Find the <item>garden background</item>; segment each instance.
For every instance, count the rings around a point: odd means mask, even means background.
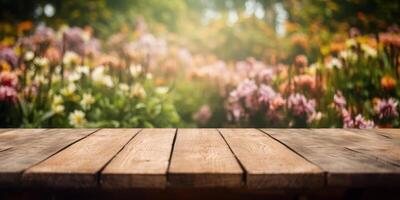
[[[95,0],[47,0],[35,1],[13,0],[0,0],[0,127],[346,127],[350,128],[399,127],[400,69],[400,1],[356,0],[335,0],[331,1],[315,0],[224,0]]]

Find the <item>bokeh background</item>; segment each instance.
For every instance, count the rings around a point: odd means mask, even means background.
[[[345,127],[352,128],[399,127],[400,73],[400,1],[356,0],[299,0],[108,0],[46,0],[40,1],[0,0],[0,127]]]

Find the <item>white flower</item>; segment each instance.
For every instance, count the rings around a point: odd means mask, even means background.
[[[112,80],[111,76],[107,75],[104,74],[104,66],[99,66],[94,69],[92,73],[92,78],[95,83],[102,85],[104,85],[110,88],[114,86],[114,84]]]
[[[52,105],[52,111],[57,114],[60,114],[64,112],[65,108],[63,105]]]
[[[353,61],[357,59],[357,56],[353,51],[349,50],[344,50],[346,51],[342,51],[339,53],[339,57],[340,57],[346,60]]]
[[[142,66],[140,65],[131,65],[129,68],[130,72],[133,77],[138,77],[142,71]]]
[[[27,61],[32,61],[34,57],[34,53],[32,51],[28,51],[25,53],[24,60]]]
[[[80,59],[79,55],[72,51],[69,51],[65,52],[63,59],[63,63],[68,66],[72,66],[70,65],[76,64],[78,63]]]
[[[87,122],[85,118],[85,113],[82,111],[78,110],[74,110],[71,114],[70,112],[69,119],[69,123],[75,127],[81,127]]]
[[[80,73],[85,75],[89,75],[90,70],[88,66],[86,65],[81,65],[77,67],[76,71]]]
[[[368,45],[363,44],[362,43],[361,48],[365,53],[366,57],[376,58],[377,56],[377,50],[373,48]]]
[[[145,89],[143,88],[141,84],[137,83],[131,88],[131,96],[135,97],[144,98],[146,95]]]
[[[129,86],[128,85],[124,83],[120,83],[118,87],[119,87],[119,89],[123,92],[128,92],[129,90]]]
[[[60,91],[62,95],[67,96],[72,96],[76,90],[76,87],[74,83],[69,83],[68,86],[62,89],[60,90],[62,91]]]
[[[339,59],[335,58],[333,58],[327,63],[327,67],[330,69],[334,68],[335,67],[340,68],[338,69],[342,68],[342,63]]]
[[[85,93],[85,95],[84,93],[81,101],[80,102],[80,106],[81,104],[82,108],[86,109],[90,108],[91,105],[95,103],[95,99],[94,98],[91,94]]]
[[[166,94],[169,90],[169,88],[167,87],[157,87],[156,89],[155,87],[155,92],[159,94]]]
[[[49,62],[50,61],[46,58],[42,57],[38,57],[34,59],[33,62],[34,64],[40,67],[44,67],[48,66]]]
[[[44,75],[40,74],[41,75],[37,75],[34,79],[34,81],[38,83],[47,84],[48,82],[48,80]]]
[[[153,77],[152,73],[147,73],[146,75],[146,79],[150,79],[149,80],[153,79]]]
[[[75,82],[81,79],[81,73],[77,72],[73,72],[69,74],[68,75],[68,81],[71,82]]]

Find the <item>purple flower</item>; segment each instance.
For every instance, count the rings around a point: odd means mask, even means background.
[[[277,94],[276,93],[271,86],[263,84],[261,84],[258,90],[259,98],[258,96],[258,101],[261,103],[271,104],[269,103],[274,99]]]
[[[234,96],[238,97],[239,98],[250,96],[254,94],[257,90],[258,88],[254,80],[250,80],[246,79],[247,80],[242,81],[233,92]]]
[[[85,47],[84,32],[81,28],[75,27],[74,27],[64,31],[63,35],[63,39],[64,45],[66,51],[73,51],[82,56],[83,56],[85,52]]]
[[[209,120],[212,117],[212,113],[210,107],[208,105],[204,105],[194,114],[193,118],[201,125],[205,125]]]
[[[395,118],[399,116],[397,109],[398,101],[393,98],[389,98],[388,100],[382,99],[384,100],[380,100],[374,108],[376,113],[378,114],[379,119],[390,119]]]
[[[18,59],[13,49],[9,48],[1,48],[0,51],[0,61],[4,61],[11,65],[14,68],[16,68],[18,64]]]
[[[309,117],[313,115],[315,112],[315,100],[307,100],[305,96],[301,94],[297,93],[295,94],[291,94],[288,99],[288,106],[291,110],[293,114],[294,115],[299,117],[300,116],[305,116]]]
[[[16,90],[14,88],[7,86],[0,86],[0,102],[9,102],[16,103],[18,99],[18,95]]]
[[[32,36],[33,42],[34,44],[38,46],[42,44],[48,44],[53,42],[57,39],[55,39],[55,35],[54,31],[50,28],[43,25],[39,25],[36,29],[34,35]]]

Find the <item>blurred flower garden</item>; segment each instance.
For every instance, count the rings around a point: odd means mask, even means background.
[[[0,127],[338,127],[355,128],[400,127],[400,20],[400,1],[387,2],[376,1],[309,1],[275,0],[271,1],[253,0],[242,1],[192,0],[146,1],[112,0],[30,1],[1,1],[0,43]]]

